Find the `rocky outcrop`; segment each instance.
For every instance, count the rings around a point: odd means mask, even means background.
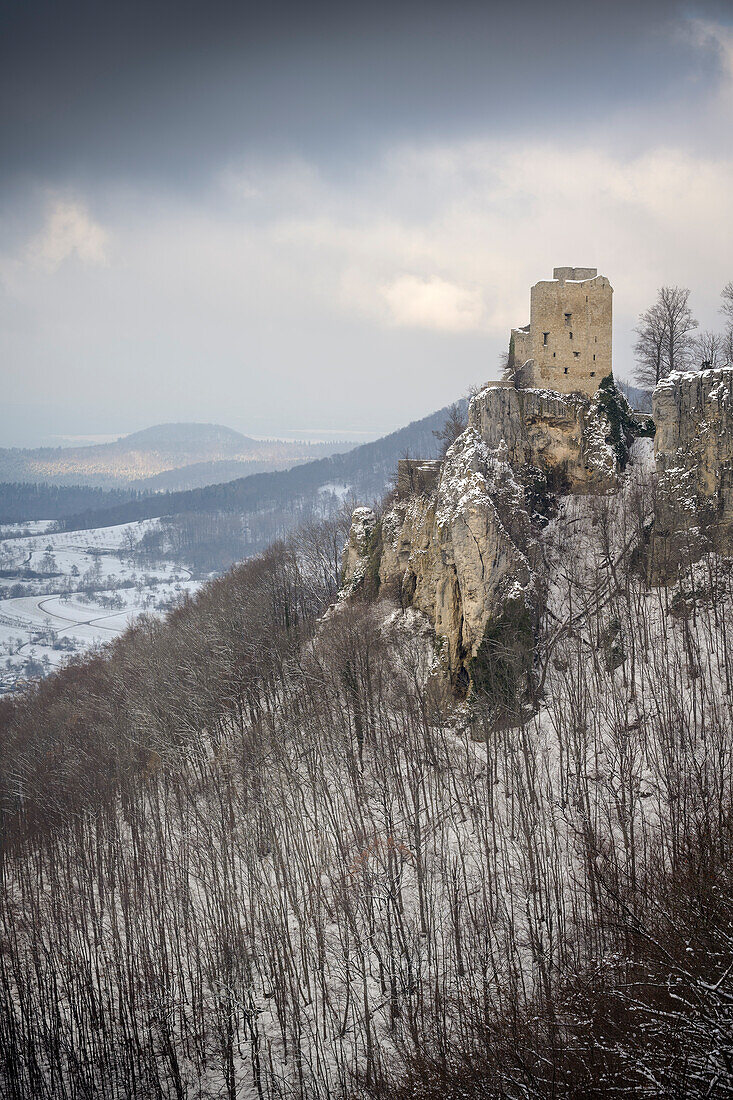
[[[603,381],[594,397],[535,389],[518,389],[506,384],[491,384],[473,398],[469,407],[469,425],[475,429],[488,446],[493,448],[505,441],[509,463],[517,470],[530,466],[542,471],[550,489],[565,492],[583,492],[613,489],[617,482],[617,475],[626,462],[631,441],[635,434],[643,434],[647,427],[632,411],[610,378]]]
[[[471,399],[468,427],[449,450],[443,464],[405,461],[400,465],[396,503],[379,520],[370,509],[357,509],[344,555],[344,593],[378,591],[427,614],[434,628],[439,647],[454,685],[476,684],[481,675],[504,685],[511,682],[531,648],[538,599],[530,559],[534,540],[529,512],[547,512],[551,491],[607,491],[614,488],[627,459],[632,438],[644,430],[610,377],[602,382],[593,398],[492,384]]]
[[[362,506],[354,509],[348,538],[344,548],[342,559],[342,596],[348,596],[365,583],[370,566],[373,567],[375,552],[375,537],[378,532],[378,523],[376,513],[370,508]]]
[[[506,446],[491,450],[472,427],[466,430],[447,453],[436,491],[400,501],[381,518],[379,534],[379,589],[426,613],[433,626],[453,682],[466,681],[472,662],[477,656],[489,623],[507,614],[507,608],[515,605],[525,613],[534,601],[532,572],[522,546],[530,539],[529,518],[524,507],[524,494],[506,459]],[[353,590],[370,569],[359,549],[374,541],[374,533],[364,534],[372,521],[358,508],[345,556],[344,586]]]
[[[719,528],[720,535],[728,541],[733,527],[733,368],[727,367],[699,372],[674,373],[658,384],[653,395],[653,413],[656,424],[655,450],[660,494],[679,523],[687,515],[693,523],[706,518]]]

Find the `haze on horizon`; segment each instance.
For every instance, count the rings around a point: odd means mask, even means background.
[[[733,277],[733,10],[730,3],[579,3],[340,5],[279,3],[262,10],[232,3],[11,3],[2,8],[0,75],[0,360],[3,364],[0,445],[34,445],[53,437],[122,434],[162,421],[220,422],[252,435],[363,438],[384,433],[454,400],[472,384],[496,375],[510,326],[528,321],[529,286],[558,265],[593,265],[615,285],[615,372],[629,376],[635,319],[663,282],[690,286],[692,307],[704,328],[716,326],[719,289]]]

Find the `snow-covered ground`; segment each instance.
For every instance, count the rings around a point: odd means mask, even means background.
[[[162,613],[186,592],[193,592],[198,586],[188,569],[168,562],[141,563],[135,548],[144,534],[156,526],[158,520],[150,520],[85,531],[52,533],[53,524],[42,520],[5,526],[0,533],[0,695],[11,691],[61,665],[68,657],[114,639],[142,612]]]

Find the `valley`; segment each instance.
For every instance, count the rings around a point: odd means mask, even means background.
[[[40,521],[0,529],[0,695],[12,693],[59,667],[68,659],[105,644],[121,634],[141,613],[160,615],[201,585],[189,569],[166,560],[141,560],[140,541],[158,525],[155,519],[76,533],[54,531],[55,524]]]

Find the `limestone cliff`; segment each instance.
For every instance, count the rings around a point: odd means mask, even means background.
[[[506,460],[506,447],[491,450],[473,428],[467,429],[451,447],[442,466],[436,491],[427,495],[416,494],[397,502],[381,519],[377,539],[375,515],[360,508],[344,555],[344,587],[351,592],[369,572],[370,549],[377,554],[380,589],[424,612],[432,622],[452,678],[458,680],[478,654],[488,622],[506,613],[507,605],[518,604],[524,611],[532,607],[534,598],[531,568],[521,547],[530,538],[529,518],[524,507],[524,493]]]
[[[604,380],[593,398],[491,384],[470,401],[468,427],[450,448],[443,463],[401,462],[396,503],[379,519],[370,509],[357,508],[343,560],[344,594],[378,591],[426,613],[433,626],[453,684],[476,683],[483,669],[519,658],[532,649],[532,624],[536,618],[538,595],[530,561],[535,541],[530,513],[536,518],[538,500],[548,507],[552,492],[610,491],[628,457],[631,439],[644,429],[610,379]]]
[[[667,501],[670,510],[679,516],[687,513],[695,523],[702,516],[719,525],[722,537],[729,536],[733,522],[733,368],[726,367],[702,372],[674,373],[657,385],[653,397],[653,413],[656,424],[655,451],[660,493]]]

